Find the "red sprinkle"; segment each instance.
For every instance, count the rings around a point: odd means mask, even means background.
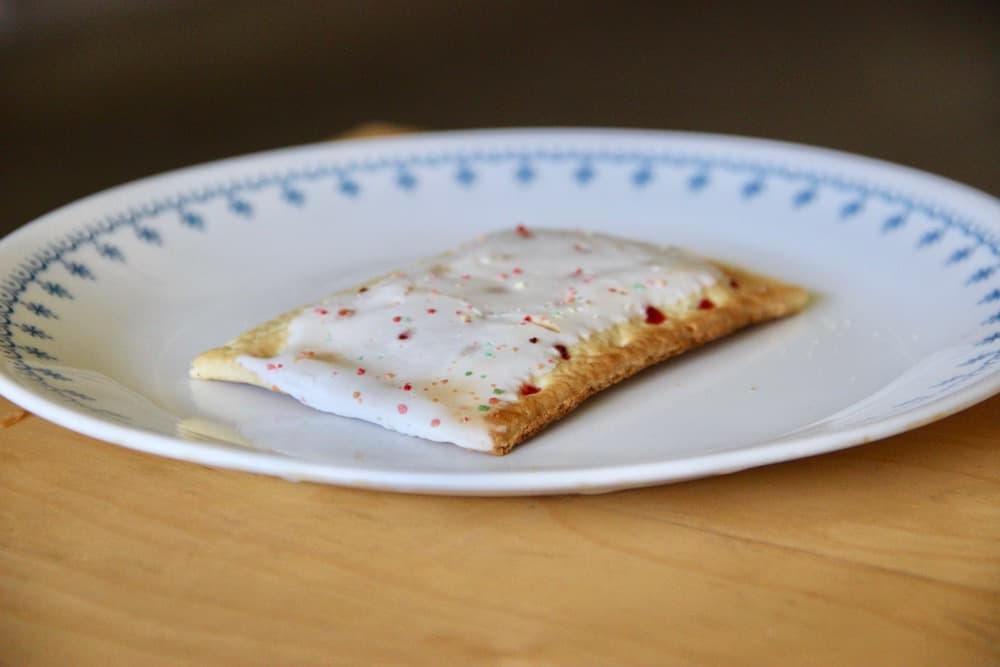
[[[704,310],[711,309],[715,307],[714,302],[706,298],[704,298],[699,302],[698,307],[699,309]]]
[[[315,308],[314,311],[317,314],[322,316],[328,314],[328,310],[321,308]]]
[[[528,322],[532,322],[533,320],[531,316],[530,315],[526,315],[523,319],[523,321]]]
[[[358,376],[364,375],[366,372],[367,371],[363,368],[358,368],[356,372]]]
[[[520,389],[520,393],[525,396],[534,394],[539,393],[541,389],[533,385],[527,384],[523,384]]]
[[[408,330],[398,334],[398,339],[401,340],[405,340],[409,339],[412,333],[412,332]]]
[[[646,311],[646,323],[657,325],[663,323],[666,319],[666,317],[662,311],[652,306],[647,306]]]
[[[516,228],[517,234],[523,238],[531,238],[532,234],[525,225],[519,224]]]
[[[496,405],[500,403],[499,399],[495,397],[491,397],[490,399],[489,397],[488,403],[491,405]]]
[[[408,407],[404,404],[400,403],[402,404],[398,404],[397,409],[400,415],[401,414],[406,414],[408,410]]]
[[[566,347],[562,344],[558,344],[553,347],[560,353],[561,358],[565,360],[570,360],[570,355]]]
[[[401,317],[401,316],[396,315],[398,316],[394,316],[392,319],[393,322],[396,323],[400,322],[402,318]]]
[[[403,389],[404,391],[408,391],[412,390],[412,385],[409,383],[407,383],[403,385]]]
[[[429,314],[434,314],[438,311],[434,308],[428,308],[426,312]]]
[[[342,317],[349,317],[354,315],[355,311],[353,309],[343,308],[338,311],[338,315]]]
[[[529,339],[529,342],[535,344],[536,342],[537,344],[539,340],[537,337],[533,337]]]
[[[521,275],[523,272],[521,268],[515,267],[511,270],[514,275]]]
[[[267,370],[272,371],[277,370],[283,368],[283,365],[280,363],[277,364],[273,363],[269,363],[265,366]]]
[[[436,428],[440,426],[441,422],[441,420],[436,418],[431,420],[430,424],[432,428]]]

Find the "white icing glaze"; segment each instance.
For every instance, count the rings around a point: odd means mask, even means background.
[[[266,360],[242,355],[237,361],[273,387],[316,409],[362,419],[407,434],[481,450],[493,449],[486,414],[507,402],[517,400],[522,386],[529,381],[544,389],[546,375],[562,360],[558,345],[568,348],[593,333],[646,314],[647,306],[668,309],[685,303],[721,277],[713,266],[676,248],[665,248],[593,233],[518,228],[477,238],[454,252],[415,264],[372,283],[366,289],[339,293],[303,310],[290,322],[286,347],[281,355]]]

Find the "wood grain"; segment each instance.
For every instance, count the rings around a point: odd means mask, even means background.
[[[136,453],[65,431],[33,416],[0,432],[0,651],[4,664],[407,664],[767,664],[774,655],[793,656],[795,664],[987,664],[997,657],[1000,512],[996,431],[999,398],[893,439],[829,455],[705,480],[601,496],[475,499],[397,495],[303,484],[207,468]],[[941,456],[940,449],[958,449],[954,459]]]
[[[828,455],[687,483],[605,495],[532,498],[465,498],[408,496],[289,482],[158,458],[92,440],[30,415],[0,430],[0,664],[7,665],[315,665],[476,664],[499,665],[988,665],[1000,662],[1000,397],[995,397],[968,410],[898,437]],[[0,398],[0,419],[17,408]]]

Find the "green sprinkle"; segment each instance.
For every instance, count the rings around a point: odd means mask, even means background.
[[[465,374],[465,376],[471,376],[473,374],[472,371],[466,371]]]
[[[485,405],[479,405],[477,409],[481,412],[486,412],[490,409],[489,406]]]
[[[494,394],[499,395],[503,394],[504,392],[504,390],[499,388],[495,388],[493,391]]]
[[[494,357],[494,353],[492,352],[485,352],[485,356],[489,358],[490,358]]]
[[[484,379],[488,376],[485,374],[481,375],[480,376],[481,379]]]
[[[640,283],[635,283],[633,286],[634,289],[640,290],[644,290],[645,286]]]

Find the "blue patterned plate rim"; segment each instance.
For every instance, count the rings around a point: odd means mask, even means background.
[[[121,445],[196,462],[316,481],[416,492],[496,494],[606,490],[664,482],[739,469],[823,452],[898,433],[963,409],[1000,391],[1000,203],[992,196],[924,172],[846,153],[761,139],[649,130],[535,129],[461,131],[348,141],[280,150],[231,159],[147,178],[88,197],[40,218],[0,241],[0,316],[0,392],[32,412],[71,429]],[[778,184],[788,192],[788,207],[804,211],[821,199],[837,198],[832,215],[843,224],[882,211],[873,223],[880,235],[891,236],[920,219],[915,248],[933,248],[956,238],[943,263],[962,273],[961,287],[975,293],[975,305],[984,315],[968,338],[968,355],[954,361],[954,371],[880,417],[829,433],[806,433],[738,450],[669,460],[578,469],[429,472],[415,477],[406,467],[373,473],[177,438],[132,425],[114,406],[98,405],[57,369],[49,323],[59,319],[59,305],[72,301],[79,284],[88,290],[98,271],[94,262],[125,263],[125,254],[116,234],[132,233],[130,243],[160,248],[164,242],[163,218],[175,217],[180,226],[197,234],[210,222],[200,208],[221,202],[234,217],[253,218],[260,192],[275,192],[289,208],[304,206],[308,184],[326,183],[345,201],[367,197],[373,179],[391,179],[394,189],[416,191],[431,171],[449,170],[455,188],[471,190],[491,170],[504,168],[519,187],[530,187],[545,171],[559,167],[578,188],[592,187],[603,171],[616,171],[635,192],[647,188],[669,172],[688,193],[706,191],[717,178],[737,180],[740,198],[750,202]]]

